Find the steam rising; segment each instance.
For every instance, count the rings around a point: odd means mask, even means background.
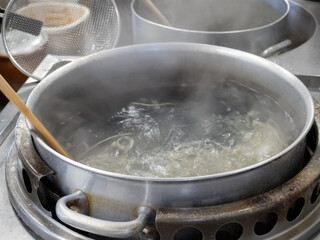
[[[142,0],[133,0],[133,37],[135,43],[166,42],[190,42],[210,44],[228,47],[241,50],[259,55],[267,48],[288,38],[287,29],[285,18],[288,8],[287,2],[283,0],[243,0],[239,1],[227,0],[153,0],[153,2],[170,23],[169,27],[160,23],[159,17],[150,10]]]
[[[230,0],[178,0],[152,0],[166,17],[173,27],[189,30],[206,31],[234,31],[254,28],[264,26],[273,22],[279,19],[284,11],[282,8],[283,3],[273,3],[273,1],[253,0],[238,1]],[[149,20],[156,22],[158,22],[156,16],[147,9],[141,1],[137,0],[138,4],[137,10],[139,15]]]
[[[297,135],[292,119],[282,110],[278,104],[266,96],[229,80],[221,80],[215,85],[206,84],[204,79],[199,86],[185,86],[157,89],[145,89],[132,93],[131,101],[125,102],[112,111],[109,117],[97,117],[95,121],[85,123],[82,128],[72,134],[68,140],[69,151],[82,163],[103,170],[131,175],[151,177],[185,177],[206,175],[239,169],[265,160],[277,154],[286,148]],[[112,101],[119,102],[127,96],[119,95]],[[94,136],[92,140],[87,136]]]

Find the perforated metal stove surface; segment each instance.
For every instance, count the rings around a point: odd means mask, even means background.
[[[8,160],[9,152],[11,153],[10,157],[15,158],[17,154],[13,148],[14,142],[14,128],[19,115],[13,104],[9,103],[4,110],[0,112],[0,213],[0,239],[43,239],[38,235],[45,236],[49,239],[68,239],[72,238],[81,239],[87,238],[68,229],[70,235],[65,235],[65,233],[51,233],[56,230],[54,224],[50,225],[46,224],[44,219],[36,219],[38,222],[38,229],[31,230],[20,218],[11,205],[7,188],[5,176],[5,167]],[[307,11],[313,18],[316,24],[314,32],[309,40],[295,49],[279,56],[270,59],[297,75],[307,86],[315,98],[320,102],[320,32],[319,28],[320,16],[320,1],[300,1],[298,0],[291,3]],[[295,228],[292,234],[287,235],[291,239],[320,239],[320,211],[319,200],[311,214],[307,216],[300,222],[300,226]],[[19,94],[25,101],[28,96],[37,83],[30,80],[20,89]],[[129,16],[130,13],[129,8],[130,0],[123,1],[120,5],[117,1],[121,16]],[[124,17],[122,22],[126,25],[131,25],[130,17]],[[32,203],[25,199],[23,204],[25,208],[33,207]],[[131,40],[120,40],[120,45],[127,45]],[[21,209],[18,209],[22,218],[24,213]],[[123,35],[128,34],[125,31]],[[128,32],[132,31],[129,28]],[[262,237],[257,239],[264,239]]]

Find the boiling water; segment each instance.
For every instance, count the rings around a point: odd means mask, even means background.
[[[185,177],[206,175],[225,172],[242,168],[261,162],[281,152],[294,140],[297,134],[292,120],[288,114],[281,109],[279,105],[268,97],[229,81],[222,89],[212,89],[205,87],[195,89],[189,88],[174,90],[163,89],[159,92],[170,92],[170,95],[149,96],[146,92],[139,92],[133,100],[124,104],[115,111],[107,118],[103,120],[104,124],[97,128],[94,122],[88,124],[78,132],[72,135],[72,139],[84,139],[81,143],[72,143],[70,151],[75,155],[82,149],[82,153],[77,156],[78,161],[92,167],[113,172],[130,175],[150,177]],[[90,139],[91,143],[82,137],[84,133],[95,136],[95,143]],[[72,151],[77,144],[82,146],[76,151]]]

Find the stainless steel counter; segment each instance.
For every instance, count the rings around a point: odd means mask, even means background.
[[[282,66],[298,76],[306,85],[315,98],[320,102],[320,24],[320,2],[316,1],[310,1],[296,0],[294,3],[308,11],[313,17],[316,23],[315,31],[312,36],[308,41],[288,52],[270,59],[272,61]],[[14,143],[14,128],[18,115],[18,111],[10,102],[0,113],[0,200],[2,204],[0,206],[0,239],[41,239],[23,223],[12,208],[8,198],[8,194],[5,181],[5,164],[9,151]],[[131,27],[131,19],[129,6],[130,0],[124,0],[120,4],[120,0],[117,0],[117,2],[122,20],[122,41],[120,37],[120,45],[127,45],[130,41],[132,32]],[[36,84],[30,80],[19,90],[19,94],[25,101]],[[320,239],[320,235],[313,238],[314,239]],[[319,230],[320,233],[320,225]]]
[[[0,239],[40,239],[36,234],[25,225],[17,215],[14,210],[11,206],[8,196],[6,185],[5,174],[5,163],[8,156],[8,150],[11,149],[14,143],[14,128],[19,114],[13,104],[9,103],[4,110],[0,112],[0,200],[2,204],[0,206]],[[34,83],[27,83],[21,88],[19,92],[19,96],[25,101],[36,84]]]

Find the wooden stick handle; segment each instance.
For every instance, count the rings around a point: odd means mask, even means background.
[[[166,18],[160,11],[153,3],[151,0],[142,0],[142,1],[149,10],[150,11],[156,16],[157,16],[161,24],[168,26],[171,26],[170,22],[166,19]]]
[[[2,76],[0,73],[0,89],[3,93],[10,101],[14,103],[16,107],[20,110],[35,128],[41,135],[45,138],[52,148],[61,154],[71,159],[73,159],[71,157],[63,148],[57,141],[43,125],[27,106],[25,104],[21,99],[16,93]]]

